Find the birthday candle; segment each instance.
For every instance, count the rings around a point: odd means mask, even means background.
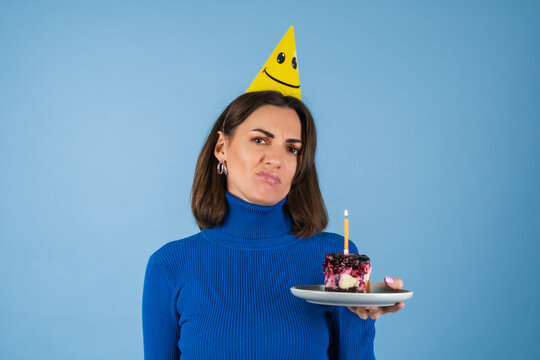
[[[349,232],[348,211],[346,209],[344,212],[345,217],[344,224],[344,254],[347,255],[349,254],[348,242]]]

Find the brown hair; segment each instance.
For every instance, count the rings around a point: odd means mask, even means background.
[[[226,137],[233,137],[236,129],[253,111],[264,105],[270,105],[288,108],[295,110],[301,121],[301,138],[303,146],[300,152],[297,167],[287,199],[284,205],[284,209],[291,218],[293,234],[299,237],[309,237],[322,231],[328,223],[328,216],[320,190],[314,161],[316,146],[316,130],[312,115],[307,107],[298,99],[274,91],[247,92],[233,100],[219,117],[212,128],[205,142],[197,162],[191,193],[191,204],[193,213],[200,229],[206,229],[222,225],[228,210],[228,205],[225,195],[227,187],[226,175],[218,175],[217,168],[218,161],[214,155],[214,151],[218,138],[218,131],[222,130]]]

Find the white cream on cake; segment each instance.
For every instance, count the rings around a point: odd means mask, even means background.
[[[342,289],[346,289],[359,286],[358,285],[358,279],[348,274],[342,274],[340,277],[339,283],[339,287]]]

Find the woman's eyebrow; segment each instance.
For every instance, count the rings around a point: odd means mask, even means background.
[[[254,129],[251,131],[257,131],[261,132],[267,136],[271,138],[274,138],[275,137],[274,134],[271,133],[265,130],[257,128],[258,129]]]
[[[270,138],[274,138],[275,137],[272,133],[262,129],[258,128],[254,129],[251,130],[253,131],[258,131],[264,134]],[[286,139],[286,142],[293,143],[302,143],[302,141],[298,139]]]

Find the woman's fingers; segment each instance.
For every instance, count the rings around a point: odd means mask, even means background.
[[[382,307],[382,313],[385,314],[389,313],[389,312],[393,313],[397,312],[402,309],[405,306],[403,302],[399,302],[392,306],[388,306]]]
[[[348,306],[349,310],[350,310],[356,314],[365,321],[368,317],[369,318],[376,320],[380,317],[381,314],[394,313],[399,311],[405,306],[403,302],[399,302],[392,306],[377,307],[377,306],[366,307],[356,306]],[[377,287],[382,287],[386,286],[393,289],[402,289],[403,285],[403,281],[398,278],[394,278],[386,276],[383,282],[377,283],[373,283],[372,286]]]
[[[394,278],[386,276],[384,280],[384,282],[379,282],[371,283],[372,288],[373,287],[388,287],[394,289],[401,289],[403,286],[403,282],[402,280],[398,278]]]
[[[369,310],[364,307],[354,306],[347,306],[349,310],[350,310],[359,316],[361,319],[366,320],[369,316]]]
[[[386,285],[391,288],[394,289],[401,289],[403,286],[403,282],[402,280],[398,278],[394,278],[387,276],[386,276],[384,280]]]
[[[372,306],[370,307],[369,308],[369,317],[372,319],[377,320],[380,316],[382,313],[382,307]]]
[[[374,306],[369,307],[353,306],[347,306],[349,310],[350,310],[359,316],[361,319],[365,320],[369,318],[376,320],[380,317],[380,315],[385,313],[387,313],[382,310],[385,309],[380,307]]]

